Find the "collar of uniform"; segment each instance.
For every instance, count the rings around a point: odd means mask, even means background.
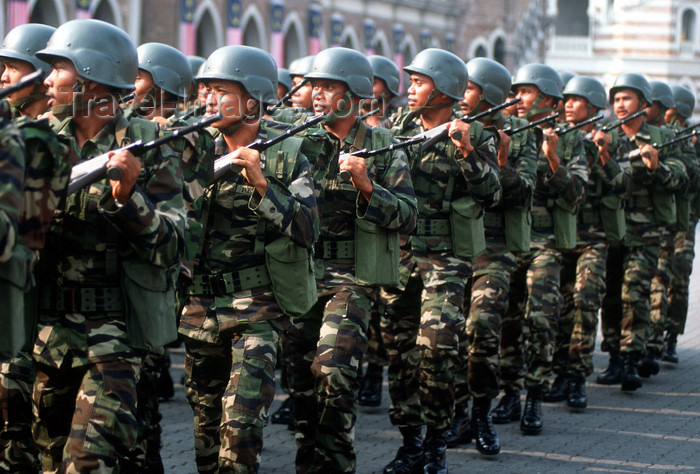
[[[645,122],[643,122],[639,130],[634,136],[634,141],[641,141],[645,143],[651,143],[651,135],[649,129],[649,125]]]
[[[123,146],[117,142],[115,132],[117,122],[123,119],[123,112],[118,108],[113,118],[99,131],[97,135],[86,141],[80,149],[77,146],[77,141],[75,135],[75,125],[73,117],[66,118],[62,124],[58,134],[67,136],[74,144],[81,158],[92,157]]]

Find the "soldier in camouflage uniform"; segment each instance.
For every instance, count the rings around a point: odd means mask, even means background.
[[[499,205],[486,210],[484,217],[486,252],[475,259],[471,295],[466,306],[468,312],[466,330],[460,338],[465,340],[460,346],[460,361],[464,368],[458,379],[467,379],[456,385],[456,404],[452,438],[448,438],[448,447],[469,442],[471,437],[475,439],[477,450],[483,454],[492,455],[500,452],[500,444],[489,414],[491,400],[499,394],[499,353],[501,322],[507,310],[511,273],[516,267],[516,254],[529,249],[529,216],[536,175],[537,148],[534,134],[530,129],[510,136],[501,131],[526,125],[527,121],[513,117],[504,117],[498,112],[482,119],[483,124],[490,129],[501,130],[498,161],[503,194]],[[465,115],[472,115],[504,102],[511,87],[511,75],[501,64],[486,58],[474,58],[467,63],[469,80],[461,107]],[[474,397],[471,422],[468,415],[467,404],[469,393]]]
[[[145,353],[174,339],[176,331],[172,305],[174,300],[173,271],[179,263],[184,227],[181,172],[172,151],[164,146],[150,151],[137,158],[128,151],[117,149],[127,141],[155,139],[160,133],[156,124],[136,119],[127,122],[116,102],[120,93],[132,89],[137,70],[137,50],[125,32],[98,20],[73,20],[59,27],[37,56],[53,66],[47,81],[50,106],[61,105],[72,114],[57,127],[57,133],[68,141],[82,162],[98,155],[108,154],[107,166],[120,168],[121,179],[99,179],[68,197],[60,206],[39,260],[38,281],[39,332],[32,352],[37,369],[33,392],[34,420],[33,435],[41,451],[42,469],[75,472],[94,471],[137,471],[136,383]]]
[[[618,243],[625,231],[622,203],[631,189],[631,170],[626,156],[611,157],[607,149],[608,140],[604,132],[594,130],[594,124],[590,123],[579,129],[586,134],[583,140],[588,166],[588,180],[585,199],[578,212],[576,248],[562,250],[563,259],[561,279],[561,289],[563,304],[558,322],[553,367],[556,377],[549,391],[542,398],[549,402],[566,400],[568,406],[576,410],[583,410],[587,405],[584,379],[593,372],[593,354],[598,321],[598,315],[605,292],[605,270],[609,241]],[[606,88],[595,78],[584,76],[574,76],[564,88],[565,118],[569,125],[573,126],[596,115],[607,107]]]
[[[463,97],[468,77],[466,64],[450,52],[431,48],[420,52],[404,70],[410,74],[411,84],[408,90],[408,110],[400,110],[392,130],[398,136],[412,136],[439,126],[446,127],[445,136],[426,151],[421,147],[410,151],[409,158],[420,214],[416,230],[405,241],[401,256],[403,266],[410,270],[408,281],[402,282],[403,293],[388,306],[382,322],[384,340],[389,356],[389,390],[391,397],[390,420],[401,431],[403,443],[394,459],[384,469],[385,473],[408,472],[421,468],[430,473],[447,472],[446,453],[446,436],[451,424],[454,408],[455,367],[457,362],[459,335],[464,329],[465,319],[463,311],[466,283],[472,272],[472,259],[485,249],[481,210],[499,201],[501,192],[496,163],[496,136],[477,122],[469,124],[457,119],[452,107]],[[421,445],[423,424],[428,428]],[[458,131],[462,138],[446,135]]]
[[[671,147],[658,151],[649,144],[667,142],[673,132],[664,133],[660,128],[645,124],[643,116],[622,124],[616,150],[610,150],[620,156],[628,154],[632,170],[632,190],[625,209],[627,231],[621,246],[610,247],[606,270],[606,286],[608,290],[603,301],[601,316],[601,325],[603,336],[601,348],[610,354],[610,363],[607,369],[597,377],[597,382],[604,384],[621,384],[622,391],[633,391],[641,387],[642,383],[637,372],[637,363],[646,353],[646,341],[650,326],[650,302],[651,280],[648,276],[654,274],[658,264],[659,246],[663,225],[668,225],[675,216],[673,193],[683,188],[687,181],[687,176],[677,148]],[[642,75],[631,73],[622,73],[616,80],[614,86],[610,89],[609,98],[618,119],[622,119],[652,104],[650,84]]]
[[[9,96],[17,124],[24,139],[26,154],[26,171],[24,179],[24,196],[19,225],[19,234],[25,248],[35,253],[43,247],[50,222],[68,179],[72,161],[68,146],[62,143],[50,129],[47,120],[34,120],[38,115],[47,111],[49,101],[45,94],[46,87],[39,82],[39,86],[29,86]],[[26,335],[22,349],[10,360],[0,365],[0,410],[3,424],[0,434],[0,470],[11,472],[36,472],[39,468],[38,450],[31,436],[32,410],[31,395],[35,374],[31,351],[36,331],[33,300],[35,295],[33,291],[26,295]],[[11,85],[37,69],[50,70],[50,66],[33,55],[45,46],[55,28],[38,24],[27,24],[14,28],[5,38],[0,55],[5,65],[2,82]]]
[[[360,101],[372,97],[372,68],[365,55],[346,48],[331,48],[317,54],[307,78],[312,82],[315,113],[331,115],[322,128],[306,135],[307,146],[314,157],[316,191],[321,219],[321,236],[315,247],[315,267],[319,300],[307,314],[294,319],[289,335],[290,388],[295,399],[297,472],[355,472],[354,432],[359,384],[359,367],[367,346],[367,333],[371,308],[377,298],[377,285],[383,282],[386,275],[372,273],[378,270],[398,273],[397,247],[394,254],[388,253],[387,246],[398,241],[397,232],[408,232],[415,226],[416,203],[405,154],[401,151],[381,153],[367,159],[346,155],[341,163],[339,154],[364,148],[379,149],[393,142],[390,131],[379,128],[367,128],[358,116]]]
[[[681,199],[689,203],[688,220],[687,230],[679,229],[675,236],[674,252],[671,267],[671,273],[670,286],[668,294],[668,307],[662,328],[665,332],[662,360],[673,363],[678,363],[677,346],[677,338],[679,334],[683,335],[688,311],[689,283],[694,255],[695,231],[700,213],[700,190],[692,182],[687,195],[677,196],[679,203]],[[679,129],[688,126],[687,121],[693,113],[695,106],[695,98],[692,92],[681,86],[672,86],[672,90],[675,107],[667,109],[666,120],[669,125]],[[692,141],[684,148],[684,152],[698,164],[698,149],[700,145],[700,141],[696,141],[694,147]]]
[[[292,88],[296,87],[303,83],[303,85],[293,93],[290,99],[291,105],[282,104],[272,110],[272,118],[276,121],[284,123],[293,124],[303,123],[309,116],[313,115],[312,96],[312,90],[310,82],[303,77],[310,71],[314,56],[306,56],[295,60],[289,66],[289,75],[292,81]]]
[[[584,200],[587,177],[587,164],[579,133],[572,133],[560,137],[550,125],[543,129],[544,139],[538,152],[537,177],[533,198],[531,250],[518,255],[516,271],[512,275],[507,320],[514,321],[519,317],[527,327],[526,352],[526,367],[524,378],[527,397],[519,428],[524,434],[537,435],[543,430],[541,407],[543,394],[548,390],[554,346],[554,334],[561,305],[560,284],[561,250],[575,246],[576,216],[578,205]],[[517,116],[531,122],[551,114],[562,97],[562,85],[558,73],[548,66],[540,64],[528,64],[518,70],[513,83],[521,102],[517,104]],[[495,411],[500,419],[504,418],[503,408],[515,408],[513,393],[506,392]],[[509,372],[516,375],[521,367],[513,367]],[[512,413],[506,413],[505,419],[512,419]],[[517,346],[512,350],[520,351]]]
[[[377,126],[390,129],[392,124],[391,117],[395,110],[391,101],[399,95],[400,72],[397,66],[390,60],[385,57],[373,55],[368,57],[374,73],[373,88],[373,99],[369,101],[364,101],[361,110],[366,125],[370,127]],[[382,393],[383,367],[388,364],[387,355],[382,340],[380,322],[380,314],[384,311],[385,305],[382,298],[383,290],[380,290],[380,297],[373,309],[369,324],[368,345],[368,350],[364,358],[367,364],[362,381],[359,396],[359,405],[376,407],[381,405]],[[373,114],[368,115],[371,111],[377,111]]]
[[[290,138],[262,153],[247,147],[257,138],[267,139],[277,133],[260,118],[264,104],[276,103],[277,70],[272,56],[260,49],[244,46],[225,46],[210,55],[197,79],[206,83],[208,89],[207,114],[222,112],[224,118],[211,124],[218,132],[215,136],[215,156],[225,155],[225,170],[230,166],[241,167],[209,185],[201,198],[202,228],[194,260],[193,277],[181,318],[179,331],[186,339],[186,396],[193,409],[196,459],[199,472],[258,472],[265,426],[275,391],[274,376],[279,335],[289,324],[289,316],[309,308],[312,302],[299,309],[287,306],[279,287],[281,278],[293,280],[295,291],[301,291],[305,278],[311,295],[315,298],[315,283],[311,272],[310,249],[318,234],[318,217],[311,170],[306,157],[299,152],[301,140]],[[298,255],[296,269],[304,270],[290,278],[288,266],[273,265],[272,259],[282,258],[274,249],[283,249],[285,257]]]

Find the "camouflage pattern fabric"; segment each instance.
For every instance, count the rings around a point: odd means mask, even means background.
[[[367,330],[371,309],[377,294],[375,287],[359,285],[355,280],[354,259],[334,256],[324,259],[317,252],[315,263],[319,300],[308,314],[294,319],[289,332],[289,375],[291,392],[295,399],[296,437],[297,451],[296,464],[297,472],[354,472],[356,463],[354,448],[354,428],[359,387],[358,369],[367,347]],[[355,220],[360,218],[375,223],[388,230],[408,232],[416,225],[416,203],[405,154],[400,150],[376,156],[368,162],[367,171],[374,187],[371,200],[367,203],[352,185],[339,179],[338,156],[341,151],[352,151],[359,124],[359,119],[343,141],[324,130],[309,130],[304,143],[315,169],[315,182],[321,220],[321,236],[317,247],[323,245],[322,241],[355,240]],[[364,147],[370,147],[382,137],[390,139],[386,130],[372,128],[365,130]],[[373,134],[387,134],[377,138]]]
[[[129,466],[137,456],[136,383],[143,355],[129,344],[124,310],[114,306],[89,308],[81,297],[60,307],[54,294],[73,288],[109,288],[118,283],[119,262],[128,260],[143,262],[158,268],[162,275],[179,263],[185,220],[180,169],[170,147],[162,146],[141,156],[143,169],[129,201],[119,208],[113,198],[108,180],[103,179],[72,195],[60,207],[39,260],[38,285],[40,305],[38,336],[33,349],[33,358],[40,368],[33,393],[35,414],[34,437],[41,450],[42,464],[47,470],[77,466],[86,469],[125,463]],[[119,147],[116,136],[119,124],[125,125],[126,136],[131,140],[139,139],[136,129],[159,135],[157,126],[149,122],[126,122],[118,111],[113,119],[94,137],[78,147],[71,118],[59,124],[58,134],[67,139],[82,161]]]
[[[199,472],[256,472],[259,466],[263,431],[275,390],[274,376],[280,332],[290,324],[276,301],[271,287],[268,283],[256,287],[222,294],[191,294],[187,300],[180,319],[179,332],[184,336],[187,351],[186,374],[186,394],[194,413],[195,453]],[[256,242],[262,238],[264,242],[284,235],[303,248],[310,248],[318,234],[318,215],[311,169],[305,155],[278,158],[279,162],[290,162],[291,166],[284,168],[284,176],[275,177],[267,164],[270,156],[263,152],[260,157],[264,172],[268,177],[268,189],[261,197],[240,173],[234,173],[210,185],[195,206],[209,206],[208,216],[203,237],[205,243],[194,275],[232,272],[266,263],[263,255],[256,252]],[[257,135],[262,139],[272,138],[274,124],[263,121]],[[215,136],[215,156],[223,156],[228,150],[222,134]],[[258,236],[261,221],[267,225],[266,235]]]
[[[694,250],[695,238],[695,230],[697,223],[697,218],[690,220],[690,230],[683,232],[677,232],[675,240],[675,246],[672,265],[671,284],[668,299],[668,311],[664,327],[667,332],[677,334],[684,334],[685,326],[688,312],[689,298],[689,289],[690,276],[692,269],[692,264],[695,254]]]
[[[673,226],[663,228],[663,232],[660,241],[657,267],[651,282],[650,296],[651,300],[650,305],[650,324],[647,339],[647,349],[653,353],[656,359],[660,359],[663,351],[663,343],[666,318],[668,311],[669,303],[668,299],[673,269],[671,266],[674,259],[676,233],[672,232]]]

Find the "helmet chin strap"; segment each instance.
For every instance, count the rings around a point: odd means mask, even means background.
[[[437,96],[439,92],[435,89],[432,89],[425,104],[421,106],[413,107],[409,107],[410,112],[416,116],[420,115],[426,110],[434,109],[453,108],[453,103],[439,104],[432,104],[433,101]]]
[[[22,111],[35,102],[47,98],[45,91],[42,91],[42,84],[35,83],[30,94],[25,97],[9,101],[10,106],[18,110],[18,111]]]
[[[528,120],[532,117],[539,114],[545,113],[549,113],[555,111],[554,107],[544,107],[540,108],[539,105],[544,96],[542,93],[539,93],[538,96],[530,110],[526,114],[524,118]]]

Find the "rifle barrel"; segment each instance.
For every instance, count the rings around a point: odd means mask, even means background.
[[[1,99],[36,82],[44,77],[45,71],[41,69],[37,69],[37,70],[23,77],[15,83],[1,89],[0,90],[0,99]]]
[[[503,132],[510,136],[515,134],[529,129],[539,125],[546,122],[550,122],[554,120],[558,117],[558,113],[554,113],[550,115],[529,123],[520,127],[513,129],[511,128],[503,130]]]

